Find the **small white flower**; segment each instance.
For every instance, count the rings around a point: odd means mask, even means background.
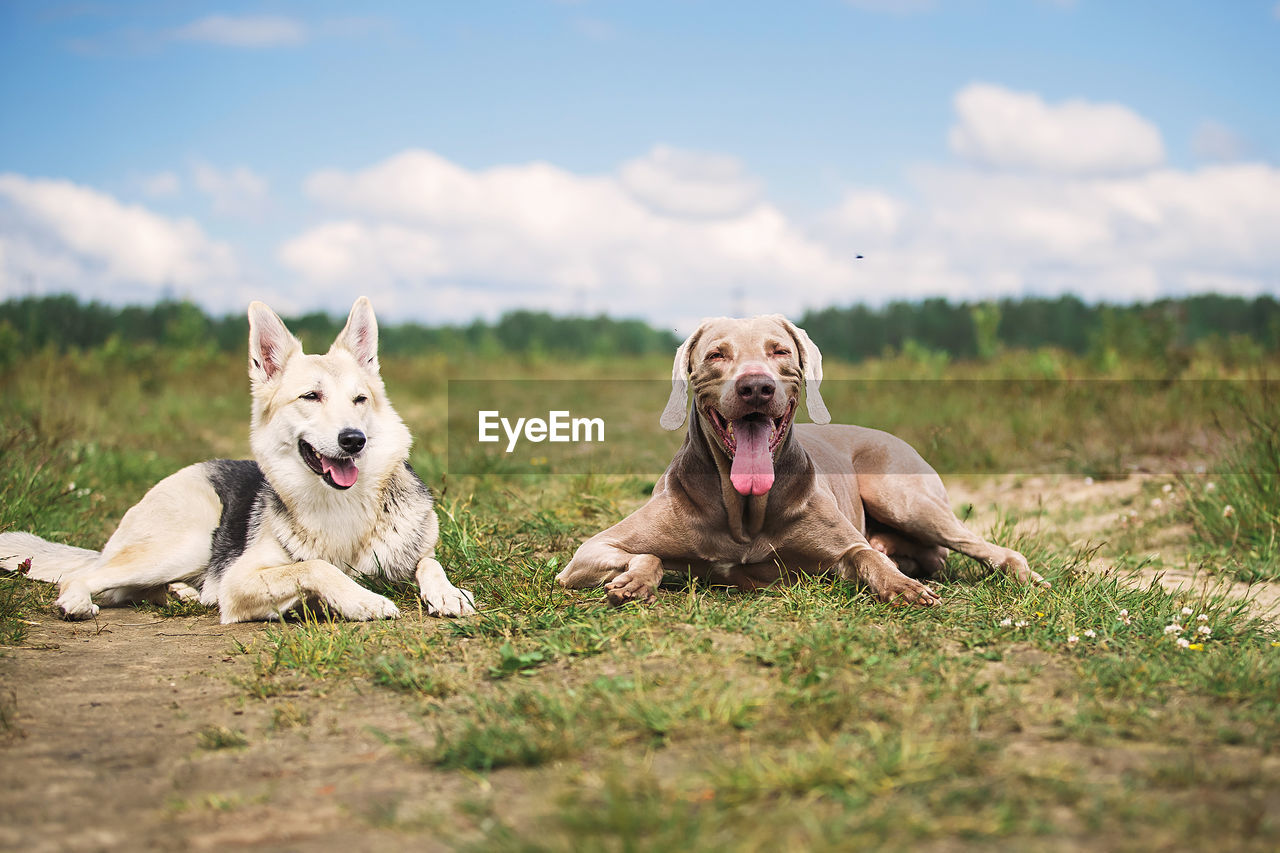
[[[1190,641],[1184,638],[1178,638],[1177,643],[1178,647],[1182,648],[1186,648],[1190,645]]]
[[[1173,633],[1179,633],[1184,630],[1182,626],[1176,623],[1167,625],[1164,629],[1164,633],[1167,635]]]
[[[1170,494],[1173,490],[1172,484],[1167,483],[1162,486],[1162,492],[1165,494]]]
[[[1216,490],[1216,483],[1212,482],[1208,482],[1205,488],[1207,492],[1212,492]]]
[[[1202,463],[1194,465],[1194,470],[1196,474],[1204,474],[1207,470],[1206,466]]]
[[[1234,516],[1235,512],[1234,507],[1229,504],[1225,505],[1222,511],[1222,517],[1227,518]]]
[[[1208,621],[1209,617],[1203,613],[1197,616],[1197,621],[1204,622]]]
[[[1006,617],[999,622],[1000,627],[1010,627],[1013,623],[1013,619]]]
[[[1026,620],[1020,620],[1014,623],[1014,627],[1019,628],[1027,627],[1028,623]]]
[[[1161,498],[1154,498],[1151,502],[1151,506],[1157,508],[1162,506],[1163,502]]]
[[[1203,636],[1210,636],[1212,632],[1210,628],[1206,625],[1202,625],[1197,628],[1197,633]]]
[[[1078,642],[1079,637],[1075,635],[1069,635],[1067,639],[1067,643],[1074,644]]]
[[[77,487],[75,481],[71,481],[67,484],[66,491],[69,492],[74,492]]]
[[[1129,616],[1129,612],[1126,608],[1119,611],[1119,617],[1124,618]]]
[[[1084,483],[1086,486],[1093,485],[1094,479],[1087,475],[1084,479]]]
[[[1092,629],[1088,629],[1083,632],[1083,636],[1092,639],[1096,637],[1096,632]]]
[[[1188,616],[1192,615],[1193,611],[1190,607],[1184,606],[1181,610],[1181,614],[1184,616]]]

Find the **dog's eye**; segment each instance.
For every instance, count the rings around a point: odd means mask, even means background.
[[[773,355],[777,357],[786,357],[792,354],[790,350],[786,348],[780,347],[774,350]]]
[[[724,360],[725,357],[723,353],[719,351],[712,351],[706,355],[705,360],[708,361],[717,361]]]
[[[366,402],[368,398],[364,395],[358,395],[353,399],[353,403],[357,404],[361,404]]]
[[[313,401],[319,401],[321,398],[319,392],[312,391],[304,394],[300,395],[299,399]]]

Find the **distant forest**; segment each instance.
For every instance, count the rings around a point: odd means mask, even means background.
[[[1269,296],[1254,298],[1204,295],[1123,306],[1088,304],[1075,297],[1009,299],[979,303],[955,303],[942,299],[892,303],[880,308],[857,306],[812,311],[795,318],[827,356],[854,361],[913,350],[943,353],[957,359],[989,357],[1002,350],[1032,350],[1047,346],[1082,355],[1104,346],[1128,355],[1159,355],[1206,340],[1248,342],[1251,349],[1272,352],[1280,348],[1280,302]],[[0,346],[11,354],[32,349],[93,349],[115,341],[181,348],[204,347],[236,352],[245,346],[248,324],[243,314],[212,318],[190,302],[164,301],[151,306],[115,307],[65,296],[15,298],[0,304]],[[679,341],[670,331],[655,329],[642,321],[595,317],[559,317],[543,312],[511,311],[493,323],[478,321],[463,325],[425,326],[413,322],[380,326],[381,352],[390,355],[437,351],[524,355],[541,353],[580,356],[670,353]],[[285,320],[311,349],[327,346],[346,318],[313,313]]]

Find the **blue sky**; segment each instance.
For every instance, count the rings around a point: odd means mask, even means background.
[[[45,3],[0,2],[0,297],[66,291],[122,303],[175,293],[227,312],[259,297],[285,310],[342,310],[364,292],[386,317],[454,321],[526,306],[644,316],[661,325],[686,326],[700,315],[942,295],[956,300],[1071,291],[1090,299],[1124,300],[1190,292],[1280,293],[1280,2],[1124,2],[1120,0],[820,0],[790,3],[699,2],[259,3]]]

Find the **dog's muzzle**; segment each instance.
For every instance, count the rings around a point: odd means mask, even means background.
[[[708,407],[706,415],[731,462],[730,479],[736,491],[743,495],[763,495],[769,491],[774,481],[773,454],[785,439],[795,415],[796,400],[792,398],[782,416],[774,418],[762,412],[753,413],[731,420],[724,417],[714,406]]]
[[[309,468],[323,479],[329,486],[341,490],[348,489],[356,483],[359,471],[351,457],[331,457],[321,454],[303,439],[299,439],[298,445],[300,455]],[[359,434],[359,449],[364,448],[365,436],[357,430],[350,430]],[[339,444],[345,448],[340,434]]]

